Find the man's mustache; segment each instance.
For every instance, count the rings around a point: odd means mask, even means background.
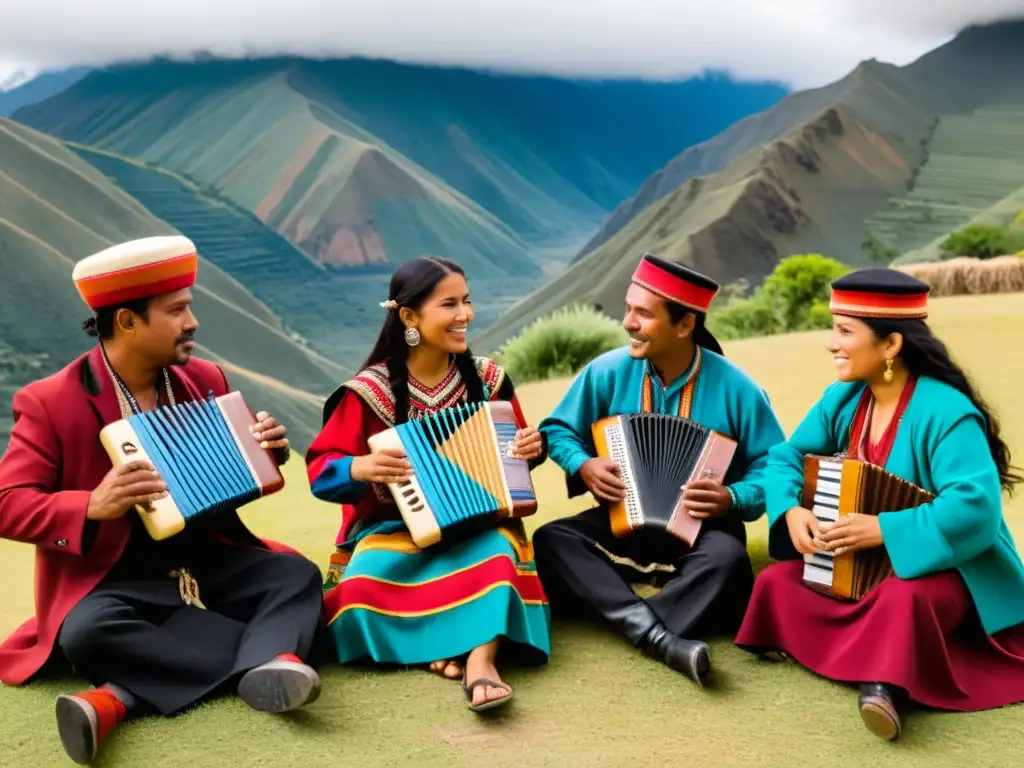
[[[648,341],[648,336],[638,333],[629,333],[629,338],[642,342]]]
[[[194,334],[191,333],[180,336],[176,339],[176,344],[181,344],[190,341],[194,341]]]

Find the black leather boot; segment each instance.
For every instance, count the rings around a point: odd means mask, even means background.
[[[860,686],[859,707],[862,720],[869,731],[879,738],[889,741],[895,741],[901,734],[901,724],[895,703],[894,693],[889,686],[877,683],[865,683]]]
[[[681,673],[702,686],[706,686],[711,669],[710,650],[706,643],[678,637],[667,630],[660,622],[650,630],[640,643],[641,650],[648,655],[664,663],[671,668]]]

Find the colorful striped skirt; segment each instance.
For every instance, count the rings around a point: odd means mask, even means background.
[[[336,548],[324,587],[324,622],[337,659],[342,663],[369,658],[379,663],[416,664],[460,657],[498,637],[504,638],[499,652],[530,664],[546,663],[550,650],[550,609],[533,560],[532,548],[519,521],[513,521],[453,543],[440,543],[423,550],[416,546],[401,521],[387,521],[372,525]]]

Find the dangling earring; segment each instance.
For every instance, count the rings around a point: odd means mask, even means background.
[[[404,333],[404,338],[407,345],[411,347],[415,347],[420,343],[421,337],[419,331],[413,327],[407,327]]]
[[[893,363],[892,359],[886,359],[886,370],[883,375],[883,378],[886,383],[890,383],[893,378],[893,371],[892,369]]]

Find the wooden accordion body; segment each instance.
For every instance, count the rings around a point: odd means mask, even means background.
[[[238,391],[223,396],[162,407],[114,422],[101,429],[100,440],[115,467],[139,460],[149,461],[167,484],[169,495],[146,506],[136,505],[147,531],[153,539],[161,540],[180,532],[194,519],[235,509],[258,498],[278,491],[284,486],[284,479],[271,452],[262,448],[249,431],[256,419]]]
[[[511,448],[518,429],[513,405],[504,401],[457,405],[396,426],[370,437],[367,442],[372,453],[393,449],[403,451],[414,472],[408,481],[387,484],[416,545],[423,548],[441,541],[443,531],[467,522],[529,516],[536,512],[537,504],[528,461],[511,455]]]
[[[856,459],[807,455],[804,460],[804,481],[802,505],[813,512],[821,523],[835,523],[841,516],[853,513],[876,515],[888,511],[900,511],[931,502],[932,494],[876,465]],[[893,572],[886,548],[882,547],[849,552],[837,556],[829,552],[819,552],[804,556],[803,582],[810,588],[840,599],[859,601]]]
[[[692,546],[700,531],[701,521],[688,514],[682,499],[684,484],[699,479],[710,479],[722,483],[737,447],[734,440],[686,418],[672,415],[640,413],[610,416],[591,425],[597,456],[614,460],[620,468],[620,476],[627,488],[626,500],[610,504],[611,531],[618,537],[623,537],[642,527],[666,531]]]

